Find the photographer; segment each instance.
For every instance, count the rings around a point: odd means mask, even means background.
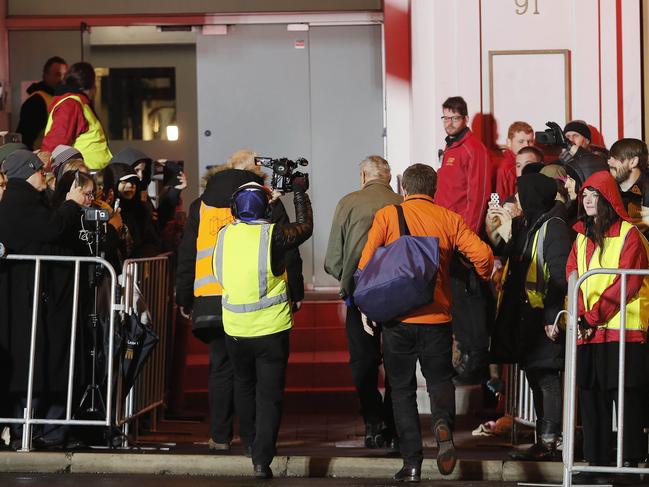
[[[289,331],[293,324],[292,305],[289,296],[284,255],[287,250],[298,247],[311,236],[313,229],[311,203],[305,192],[308,188],[308,180],[304,175],[292,179],[296,217],[296,223],[274,224],[269,221],[271,192],[257,183],[249,183],[240,187],[232,197],[232,211],[236,221],[220,229],[214,253],[214,273],[223,289],[222,316],[227,350],[234,368],[236,408],[243,424],[255,424],[254,437],[246,439],[252,442],[252,460],[256,478],[269,478],[273,476],[270,464],[276,453],[276,444],[282,413],[286,369],[289,351]]]
[[[50,207],[44,194],[46,184],[42,161],[28,150],[18,150],[8,156],[2,168],[9,179],[6,192],[0,204],[0,240],[11,254],[46,255],[70,255],[73,251],[63,243],[76,222],[85,199],[82,186],[73,185],[65,197],[66,201],[56,210]],[[36,417],[62,418],[64,414],[65,394],[67,387],[67,377],[73,281],[70,277],[71,265],[61,274],[62,263],[57,266],[44,264],[41,274],[41,297],[38,316],[39,331],[36,337],[36,359],[34,371],[34,403]],[[14,416],[22,417],[26,399],[32,315],[34,280],[34,264],[27,261],[7,261],[0,263],[0,340],[9,366],[2,371],[7,378],[14,408]],[[47,426],[42,429],[39,446],[65,445],[67,428]],[[13,440],[20,440],[22,427],[15,427],[12,432]]]

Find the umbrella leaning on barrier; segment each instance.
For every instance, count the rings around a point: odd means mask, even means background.
[[[125,396],[131,390],[144,365],[159,341],[159,338],[148,323],[143,322],[138,315],[134,313],[125,315],[122,330],[122,337],[123,341],[122,350],[122,365],[121,369],[124,383],[123,391]]]

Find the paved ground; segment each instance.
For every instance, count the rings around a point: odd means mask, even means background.
[[[126,475],[109,475],[57,474],[42,475],[38,474],[0,474],[0,484],[4,487],[74,487],[91,485],[95,487],[211,487],[249,487],[264,485],[271,487],[298,487],[302,486],[317,487],[383,487],[401,485],[387,480],[383,482],[375,480],[345,479],[307,479],[303,478],[289,479],[283,478],[270,481],[260,481],[252,479],[176,476]],[[431,481],[418,484],[424,487],[516,487],[517,483],[505,482],[487,482]]]

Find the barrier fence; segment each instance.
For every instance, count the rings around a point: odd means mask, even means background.
[[[597,269],[586,272],[578,278],[576,271],[571,274],[568,284],[568,315],[566,343],[565,377],[563,405],[563,487],[572,487],[572,474],[580,472],[630,474],[649,474],[649,468],[624,467],[624,400],[626,336],[627,277],[631,275],[649,276],[649,270],[609,269]],[[617,405],[616,409],[617,441],[616,461],[614,466],[593,466],[575,465],[574,456],[575,445],[576,397],[576,389],[578,318],[578,298],[581,284],[590,277],[597,274],[610,275],[620,275],[620,310],[624,310],[620,315],[618,385]]]
[[[117,299],[117,277],[114,269],[105,259],[94,257],[79,257],[28,255],[7,255],[3,260],[10,261],[34,262],[34,275],[31,328],[30,337],[28,377],[26,396],[26,405],[22,418],[0,418],[0,424],[23,424],[22,442],[20,451],[27,451],[31,450],[32,434],[32,426],[37,425],[85,426],[110,426],[112,421],[113,401],[114,347],[115,325],[115,318],[116,312],[122,309]],[[42,263],[53,263],[53,262],[74,264],[74,293],[72,301],[72,311],[70,345],[65,415],[65,419],[55,419],[35,418],[33,409],[34,397],[34,376],[36,352],[36,342],[42,298],[41,277]],[[110,294],[109,309],[107,373],[107,389],[105,405],[105,414],[102,419],[73,419],[73,380],[75,372],[75,359],[77,343],[81,263],[102,266],[108,273]],[[93,403],[95,398],[93,394]]]
[[[151,412],[152,416],[151,424],[154,431],[156,426],[158,408],[164,404],[165,394],[165,373],[167,368],[166,353],[172,319],[173,301],[173,287],[171,279],[170,256],[173,254],[169,253],[150,258],[130,259],[124,262],[122,271],[124,306],[126,314],[135,313],[140,316],[148,316],[152,330],[158,337],[159,341],[144,366],[136,384],[128,393],[124,405],[119,407],[117,418],[124,434],[123,446],[127,446],[127,439],[130,431],[129,422],[135,420],[145,413]],[[117,390],[124,390],[121,382]]]
[[[521,425],[528,427],[534,428],[536,424],[536,417],[533,400],[533,394],[525,375],[525,371],[521,370],[518,364],[507,364],[503,366],[503,371],[506,378],[505,387],[505,414],[512,417],[512,432],[511,436],[512,444],[518,444],[518,426]]]
[[[121,426],[123,435],[122,446],[128,446],[129,424],[145,413],[152,413],[151,426],[155,430],[158,408],[164,404],[165,396],[166,354],[172,320],[173,302],[173,286],[169,253],[149,258],[125,260],[122,270],[122,287],[118,287],[118,279],[114,268],[103,258],[85,257],[30,255],[8,255],[3,260],[34,262],[34,278],[31,330],[26,405],[22,418],[0,418],[0,424],[23,424],[23,433],[20,451],[31,451],[33,425],[90,426]],[[65,413],[65,419],[34,418],[34,382],[36,357],[43,350],[36,350],[36,339],[40,320],[43,263],[68,263],[74,267],[74,282],[70,328],[71,332]],[[107,316],[108,328],[104,335],[106,342],[106,378],[102,377],[94,387],[88,386],[92,408],[99,402],[104,410],[100,419],[75,419],[74,384],[79,328],[83,321],[80,317],[81,264],[100,266],[105,269],[106,281],[102,281],[101,290],[109,289],[108,297],[94,295],[95,303],[101,303],[93,315]],[[120,361],[116,361],[116,337],[123,338],[122,342],[128,342],[127,329],[129,315],[136,315],[157,337],[158,341],[143,366],[132,388],[127,392]],[[93,384],[95,384],[95,361],[92,362]],[[125,353],[124,345],[119,351],[121,360]],[[121,327],[115,323],[116,317],[121,317]]]

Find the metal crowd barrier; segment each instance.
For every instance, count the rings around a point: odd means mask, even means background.
[[[111,426],[113,406],[113,369],[115,318],[115,313],[123,308],[116,300],[116,289],[117,277],[114,269],[105,259],[94,257],[86,257],[31,255],[9,255],[3,258],[9,261],[34,261],[34,278],[32,316],[26,405],[23,418],[0,418],[0,423],[23,425],[22,445],[20,451],[31,451],[32,425],[39,425]],[[39,313],[41,290],[41,268],[43,262],[63,262],[74,263],[74,293],[72,309],[70,348],[66,408],[65,419],[45,419],[33,417],[33,398],[36,338],[38,330]],[[110,301],[107,370],[107,393],[104,419],[92,420],[73,419],[72,403],[73,385],[77,336],[77,323],[79,302],[80,272],[81,263],[88,263],[100,265],[107,270],[110,280]]]
[[[137,420],[142,414],[152,413],[151,426],[155,432],[158,409],[164,404],[165,389],[166,354],[168,337],[170,332],[169,327],[173,306],[170,259],[171,252],[150,258],[129,259],[124,262],[122,270],[124,307],[126,313],[139,312],[144,308],[149,314],[151,319],[150,326],[159,338],[159,340],[136,382],[129,392],[123,405],[118,405],[117,424],[122,426],[124,436],[123,447],[128,446],[129,423]],[[121,380],[118,384],[118,391],[124,390]]]
[[[627,276],[632,275],[649,276],[649,270],[611,269],[597,269],[586,272],[580,278],[575,271],[570,275],[568,285],[568,317],[566,343],[565,377],[563,405],[563,487],[572,487],[572,474],[578,472],[609,473],[649,474],[649,468],[624,467],[624,452],[623,448],[624,434],[624,400],[626,336],[626,311],[621,314],[620,326],[618,386],[617,421],[617,449],[615,466],[583,466],[574,464],[576,401],[577,339],[578,295],[582,283],[590,277],[597,274],[620,275],[620,310],[626,310],[627,300]]]
[[[512,444],[516,445],[518,442],[518,425],[535,428],[537,419],[534,408],[533,397],[533,393],[526,378],[524,371],[520,369],[519,364],[506,364],[503,368],[506,376],[505,389],[505,414],[512,417]]]

